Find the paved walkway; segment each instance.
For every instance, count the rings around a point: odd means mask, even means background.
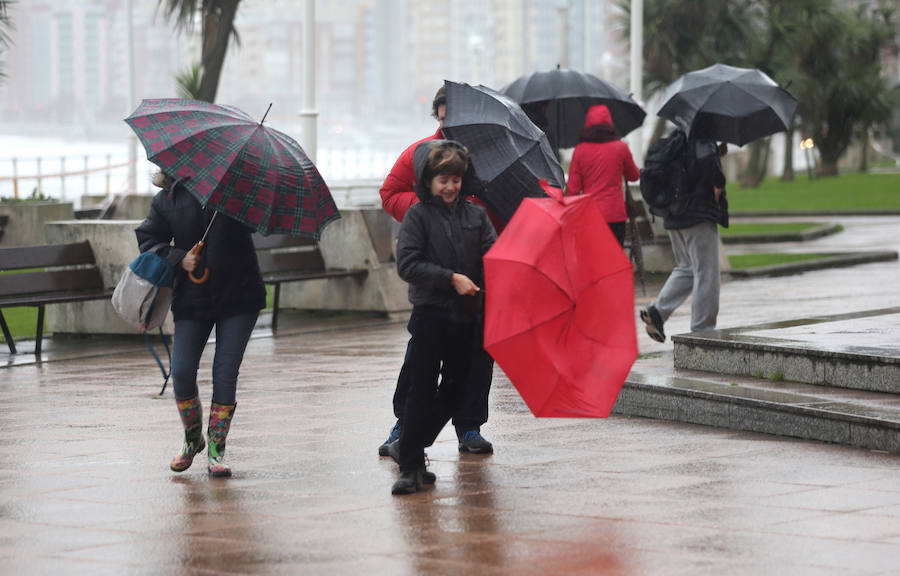
[[[84,573],[97,574],[772,574],[895,574],[900,560],[900,458],[895,455],[820,443],[637,418],[570,420],[533,418],[507,379],[498,370],[491,399],[491,419],[484,431],[498,449],[492,457],[460,455],[450,430],[428,452],[439,481],[432,489],[404,498],[389,495],[397,467],[375,453],[390,424],[390,397],[407,339],[403,324],[368,320],[368,326],[345,324],[344,329],[327,331],[328,321],[272,339],[263,328],[248,346],[227,457],[236,474],[231,480],[209,480],[201,464],[178,476],[166,467],[179,442],[179,420],[171,396],[155,398],[160,376],[154,362],[137,343],[121,345],[117,354],[95,355],[105,344],[91,340],[78,347],[57,346],[58,360],[37,365],[16,364],[0,369],[0,563],[4,574]],[[881,263],[781,278],[737,281],[723,285],[721,327],[900,305],[897,263]],[[841,219],[850,238],[854,229],[890,232],[887,248],[900,248],[898,220]],[[687,331],[687,304],[667,324],[668,333]],[[672,343],[654,343],[640,332],[641,351],[668,353]],[[210,357],[204,357],[201,374],[209,374]],[[209,381],[200,379],[204,397],[210,394]]]

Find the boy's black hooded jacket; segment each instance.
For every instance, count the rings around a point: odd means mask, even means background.
[[[496,240],[496,234],[484,208],[464,200],[474,182],[471,166],[464,178],[459,196],[455,202],[448,205],[439,197],[434,197],[426,186],[431,180],[431,174],[425,174],[428,155],[434,146],[444,144],[444,140],[432,140],[421,143],[414,151],[413,160],[416,176],[416,193],[420,200],[409,209],[404,218],[400,229],[397,250],[399,276],[409,284],[409,300],[419,312],[461,323],[474,321],[480,296],[459,296],[451,283],[453,273],[464,274],[480,287],[484,289],[483,256]]]

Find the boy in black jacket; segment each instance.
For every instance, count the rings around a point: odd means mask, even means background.
[[[403,415],[399,443],[401,478],[393,485],[392,494],[409,494],[434,481],[434,475],[425,471],[424,448],[432,444],[452,415],[459,400],[459,393],[468,374],[476,331],[482,329],[480,320],[481,288],[483,281],[482,257],[496,240],[496,234],[485,210],[465,200],[473,179],[467,150],[456,141],[432,140],[421,143],[415,150],[413,160],[417,178],[416,192],[420,201],[408,210],[401,225],[397,247],[398,271],[401,278],[409,283],[409,298],[414,307],[407,327],[411,335],[410,352],[410,386]],[[443,377],[438,388],[438,377],[443,371]]]

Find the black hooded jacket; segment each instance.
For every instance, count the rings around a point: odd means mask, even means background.
[[[446,204],[442,198],[433,196],[425,183],[431,181],[431,175],[425,173],[428,155],[433,147],[447,141],[431,140],[422,143],[414,150],[413,161],[417,182],[415,190],[420,200],[408,210],[401,225],[397,247],[398,275],[409,284],[409,299],[415,309],[423,313],[459,323],[475,322],[482,292],[477,296],[460,296],[451,284],[452,273],[464,274],[480,287],[484,289],[483,256],[496,240],[496,233],[484,209],[464,199],[469,193],[474,181],[471,167],[464,178],[458,198],[452,205]]]
[[[706,221],[714,222],[727,228],[729,223],[727,197],[724,190],[726,182],[716,144],[713,140],[692,140],[687,141],[688,151],[688,166],[693,183],[692,192],[687,198],[685,210],[677,215],[669,215],[664,218],[664,228],[669,229],[681,229],[691,227]],[[718,203],[715,202],[714,187],[722,188],[723,192]]]
[[[258,311],[265,307],[266,296],[250,228],[220,213],[213,224],[205,241],[201,263],[210,269],[208,282],[196,285],[187,278],[188,274],[179,264],[176,269],[172,308],[174,319],[214,320]],[[136,234],[140,250],[144,252],[159,244],[167,245],[159,254],[171,261],[178,260],[200,240],[213,215],[213,208],[205,208],[177,181],[172,187],[172,192],[162,190],[153,198],[149,214],[136,230]]]

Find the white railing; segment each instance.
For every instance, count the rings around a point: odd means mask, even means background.
[[[72,202],[79,208],[82,195],[109,196],[128,192],[128,156],[121,154],[90,155],[40,156],[0,158],[0,198],[27,198],[35,194]],[[339,206],[363,206],[381,204],[377,191],[396,158],[396,154],[369,149],[326,149],[319,150],[316,166],[328,184]],[[158,169],[145,159],[138,159],[137,164],[137,193],[150,193],[156,190],[151,185],[151,176]]]

